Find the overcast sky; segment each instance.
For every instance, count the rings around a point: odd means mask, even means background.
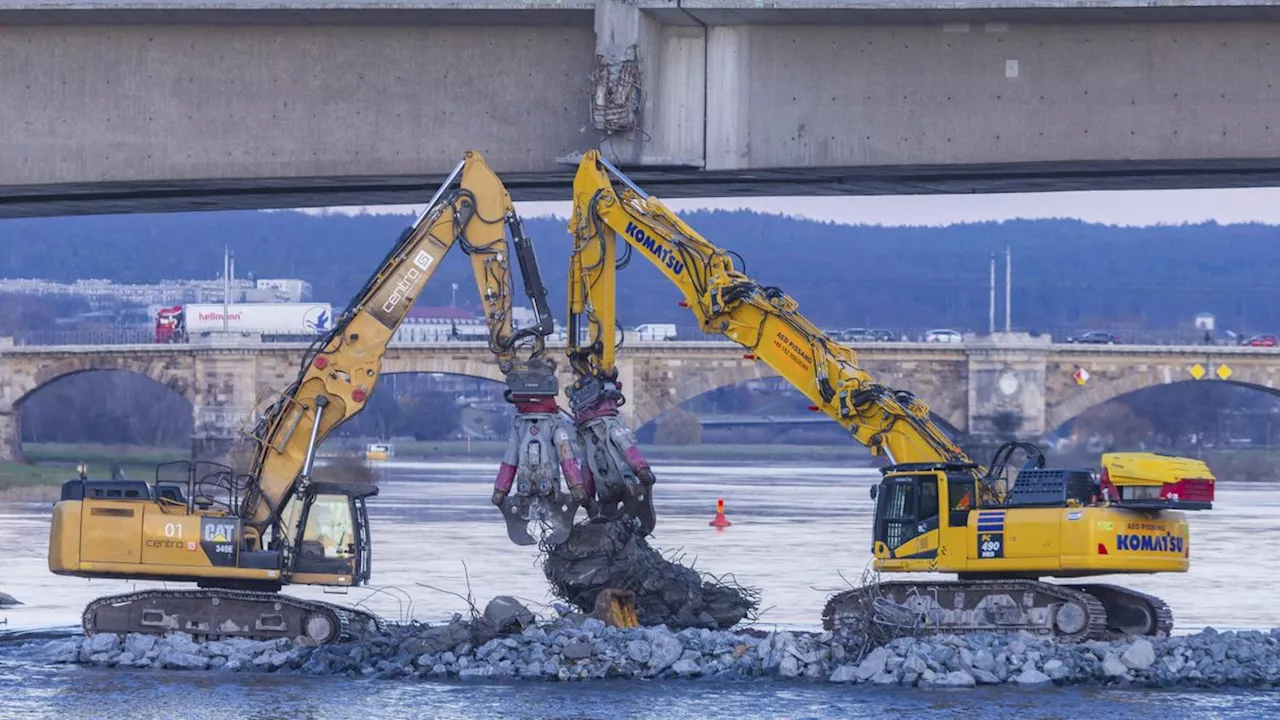
[[[852,224],[887,225],[946,225],[955,223],[1024,218],[1073,218],[1110,225],[1144,225],[1192,223],[1214,220],[1222,224],[1257,222],[1280,225],[1280,188],[1252,188],[1242,189],[1129,191],[942,195],[816,197],[782,197],[670,200],[665,202],[677,212],[700,208],[740,208]],[[522,217],[553,216],[568,217],[570,202],[529,202],[516,204]],[[379,206],[363,208],[328,208],[337,212],[417,212],[420,208],[412,206]]]

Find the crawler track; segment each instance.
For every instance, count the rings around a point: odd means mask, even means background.
[[[1097,598],[1106,607],[1108,628],[1115,632],[1133,635],[1166,636],[1171,635],[1173,624],[1173,616],[1171,608],[1160,598],[1119,586],[1104,584],[1086,584],[1071,586]]]
[[[864,625],[870,617],[881,623],[894,623],[920,630],[961,634],[994,632],[1007,633],[1022,631],[1070,642],[1105,638],[1108,631],[1105,605],[1091,593],[1073,587],[1030,580],[993,580],[921,582],[885,582],[836,594],[828,600],[823,613],[824,628],[828,630],[855,629]]]
[[[213,640],[238,637],[260,640],[288,638],[311,644],[325,644],[359,639],[367,634],[386,631],[385,621],[370,613],[329,603],[302,599],[276,593],[210,588],[191,590],[150,590],[98,598],[87,606],[82,617],[82,624],[86,635],[109,633],[134,633],[163,634],[174,631],[190,633],[196,640]]]

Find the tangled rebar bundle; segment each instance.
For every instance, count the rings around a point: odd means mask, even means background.
[[[759,591],[738,585],[732,578],[717,578],[672,561],[648,544],[638,522],[631,517],[618,520],[585,522],[574,526],[568,540],[557,546],[543,546],[542,567],[555,595],[586,613],[593,611],[598,593],[607,587],[635,592],[637,619],[644,626],[665,625],[673,629],[691,627],[728,628],[745,619],[754,620],[759,604]]]

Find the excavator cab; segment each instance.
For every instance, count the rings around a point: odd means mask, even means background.
[[[976,506],[974,465],[951,463],[918,463],[882,467],[883,478],[880,483],[870,488],[870,495],[876,502],[873,530],[873,554],[880,558],[930,558],[936,556],[939,545],[938,531],[948,528],[962,527],[968,524],[969,511]]]
[[[298,494],[288,504],[282,514],[281,525],[291,535],[288,575],[293,583],[328,585],[362,585],[371,577],[371,543],[366,502],[367,498],[378,493],[377,486],[333,483],[312,483],[306,492]]]

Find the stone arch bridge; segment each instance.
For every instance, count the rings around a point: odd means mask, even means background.
[[[862,366],[884,384],[914,392],[947,424],[977,440],[1010,435],[1034,440],[1093,406],[1129,392],[1161,384],[1195,380],[1210,382],[1227,381],[1280,393],[1280,349],[1232,347],[1055,345],[1026,337],[999,335],[958,344],[876,343],[857,346]],[[0,459],[11,460],[21,457],[20,404],[45,385],[69,374],[100,370],[120,370],[138,373],[169,387],[191,401],[194,424],[193,450],[199,454],[239,437],[258,403],[295,380],[304,346],[294,344],[58,346],[16,347],[0,338]],[[674,406],[717,388],[776,375],[765,363],[744,358],[742,348],[730,342],[654,342],[630,344],[619,358],[619,375],[629,401],[622,412],[632,427],[641,427]],[[393,344],[384,356],[382,374],[436,372],[503,380],[485,342]],[[551,345],[565,389],[570,381],[562,345]]]

